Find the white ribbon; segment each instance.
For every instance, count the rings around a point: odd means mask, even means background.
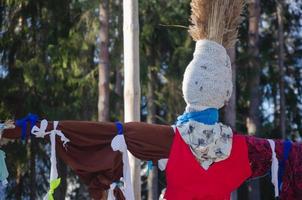
[[[158,160],[158,168],[162,171],[164,171],[165,170],[167,165],[168,159],[164,158],[166,159],[162,159]]]
[[[271,174],[272,178],[271,181],[274,186],[275,193],[275,197],[278,197],[279,196],[278,181],[278,168],[279,168],[278,164],[278,160],[276,156],[275,147],[275,142],[273,141],[274,140],[268,139],[268,141],[270,145],[272,152],[272,159],[271,170]]]
[[[46,132],[46,131],[48,124],[47,120],[43,119],[40,124],[40,128],[36,126],[33,127],[31,131],[31,133],[37,137],[43,138],[47,135],[52,135],[50,134],[57,135],[58,135],[63,143],[64,148],[68,141],[69,142],[71,141],[67,138],[65,136],[62,132],[61,130],[57,130],[58,123],[59,123],[58,121],[54,121],[53,123],[54,129],[50,131]]]
[[[43,119],[40,124],[40,128],[36,126],[33,127],[31,131],[31,133],[37,137],[42,138],[43,138],[47,135],[51,136],[50,137],[51,147],[51,155],[50,160],[51,164],[50,175],[50,182],[58,178],[57,166],[55,165],[57,164],[56,157],[56,139],[55,141],[56,135],[58,135],[63,143],[64,148],[65,146],[70,140],[67,138],[65,136],[60,130],[57,130],[57,127],[59,122],[58,121],[54,121],[53,123],[54,129],[48,132],[46,132],[46,131],[48,124],[47,120]],[[44,198],[44,199],[48,199],[48,194],[46,194]]]
[[[129,160],[128,156],[127,147],[125,140],[124,135],[118,135],[114,137],[111,143],[111,146],[114,151],[119,151],[122,153],[123,163],[123,169],[124,189],[124,195],[126,199],[127,200],[134,200],[134,194],[133,187],[131,181],[131,174]],[[111,184],[110,188],[109,193],[113,195],[113,191],[116,185],[112,184]],[[113,200],[115,199],[114,196],[109,198],[109,194],[108,196],[108,200]]]
[[[114,195],[114,190],[117,185],[114,181],[110,186],[110,188],[108,194],[108,199],[106,200],[115,200],[116,199]]]

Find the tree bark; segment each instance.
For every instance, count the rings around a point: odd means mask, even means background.
[[[116,77],[115,85],[115,89],[114,91],[119,98],[117,102],[115,104],[115,111],[117,115],[121,117],[120,121],[123,121],[123,105],[122,101],[123,95],[123,86],[122,84],[123,78],[121,70],[123,70],[118,66],[116,66],[116,73],[115,77]]]
[[[232,75],[233,91],[230,99],[224,109],[224,123],[225,123],[230,126],[234,129],[236,130],[236,66],[235,62],[236,56],[236,52],[235,48],[226,49],[231,61],[232,71]],[[231,200],[236,200],[238,199],[237,194],[237,190],[233,192],[232,191]]]
[[[280,105],[280,126],[282,137],[282,138],[286,138],[286,118],[285,99],[284,78],[285,74],[284,65],[284,30],[283,26],[284,22],[283,17],[284,16],[283,9],[283,2],[282,0],[278,0],[277,3],[277,8],[278,28],[278,38],[279,46],[278,57],[279,75]]]
[[[108,121],[109,119],[109,51],[108,47],[109,39],[109,33],[108,29],[109,23],[108,13],[109,7],[109,1],[107,0],[102,0],[99,7],[100,32],[99,33],[100,45],[99,66],[98,64],[99,72],[99,81],[98,88],[99,86],[98,108],[98,120],[101,121]]]
[[[125,122],[136,121],[140,121],[140,100],[141,96],[140,85],[140,79],[139,56],[139,34],[138,11],[138,0],[123,0],[123,10],[124,16],[123,20],[124,44],[124,84],[124,104]],[[137,159],[129,153],[130,155],[130,164],[134,189],[135,200],[141,199],[141,195],[140,160]]]
[[[259,55],[259,28],[260,8],[260,4],[259,0],[250,0],[248,5],[249,15],[249,30],[248,34],[249,38],[249,57],[250,55],[249,64],[249,70],[253,73],[250,73],[251,77],[250,84],[249,83],[250,95],[249,116],[247,125],[248,133],[251,135],[256,135],[260,125],[259,117],[260,97],[259,91],[260,79],[260,64],[257,56]]]
[[[249,87],[250,95],[249,116],[247,119],[247,126],[248,134],[253,135],[258,135],[259,131],[260,123],[260,118],[259,120],[260,113],[259,109],[260,105],[260,93],[259,89],[260,83],[260,64],[258,59],[259,51],[259,30],[260,8],[260,0],[249,0],[248,3],[249,18],[248,39],[249,54],[250,58],[249,63],[249,68],[251,77]],[[256,181],[251,181],[248,185],[248,189],[249,193],[248,195],[250,200],[256,200],[260,199],[260,193],[259,180],[254,180]]]
[[[123,68],[121,64],[120,66],[119,64],[115,67],[115,71],[116,75],[115,74],[116,79],[115,84],[115,88],[114,90],[117,95],[118,95],[119,99],[116,103],[115,106],[115,112],[118,112],[117,115],[121,117],[120,121],[124,121],[123,118],[123,83],[123,76],[122,72]],[[116,2],[116,6],[118,7],[118,14],[117,12],[118,21],[117,30],[118,38],[116,47],[120,53],[120,60],[124,59],[123,58],[123,45],[120,44],[121,41],[122,43],[123,29],[123,4],[121,0],[120,0]]]
[[[19,162],[17,165],[16,179],[16,183],[15,196],[16,200],[22,200],[22,193],[23,183],[22,168]]]
[[[99,72],[99,76],[98,91],[99,89],[98,98],[98,120],[101,121],[109,121],[109,13],[108,15],[109,9],[109,0],[102,0],[100,1],[99,10],[100,32],[99,31],[100,47],[99,45],[100,50],[98,70]],[[103,197],[107,199],[107,193],[104,193]]]
[[[224,122],[228,125],[232,127],[234,129],[236,129],[236,66],[235,62],[236,54],[235,48],[230,48],[232,49],[227,49],[227,52],[230,58],[232,65],[232,73],[233,91],[231,97],[224,109]]]
[[[58,188],[55,190],[54,197],[55,200],[64,200],[66,196],[67,184],[67,167],[66,165],[61,158],[57,155],[57,164],[58,174],[61,179],[61,182]]]
[[[32,137],[30,143],[30,200],[35,200],[36,198],[36,165],[36,144],[37,146],[36,138]]]
[[[152,60],[150,64],[151,64],[148,68],[148,84],[147,105],[148,109],[147,122],[150,123],[156,123],[156,109],[155,98],[156,84],[155,86],[156,80],[156,74],[157,76],[154,63],[155,64],[153,56],[150,55],[151,59]],[[148,200],[154,200],[158,199],[158,170],[156,166],[153,166],[153,169],[150,171],[149,176],[147,182],[148,196]]]

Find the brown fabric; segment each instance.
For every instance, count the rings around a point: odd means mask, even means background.
[[[115,195],[116,199],[121,200],[126,200],[124,196],[123,197],[123,193],[120,188],[116,187],[114,190],[114,197]]]
[[[170,149],[172,145],[174,136],[174,131],[171,126],[150,124],[139,122],[130,122],[125,124],[125,138],[129,151],[136,157],[142,160],[151,160],[155,163],[160,159],[169,157]]]
[[[114,181],[119,180],[122,175],[122,155],[118,152],[114,152],[111,148],[111,141],[115,136],[117,131],[114,123],[75,121],[60,121],[58,129],[61,130],[70,141],[65,150],[61,144],[61,142],[57,137],[57,152],[62,159],[73,169],[88,186],[91,197],[98,200],[102,197],[103,191],[109,189],[110,184]],[[144,160],[151,160],[156,163],[160,158],[168,158],[174,135],[173,129],[169,126],[149,124],[140,122],[131,122],[124,124],[125,137],[128,148],[131,153],[138,158]],[[284,186],[281,195],[282,199],[295,200],[302,196],[302,161],[301,157],[302,153],[302,145],[294,143],[286,167],[283,182]],[[271,161],[271,150],[268,142],[264,139],[246,136],[249,156],[252,172],[252,177],[261,176],[269,172]],[[13,139],[21,138],[21,129],[18,127],[14,129],[4,130],[3,137]],[[276,151],[278,160],[282,159],[283,142],[276,139]],[[119,189],[115,189],[114,193],[119,200],[125,200]],[[49,123],[48,129],[52,130],[52,123]]]
[[[120,179],[122,175],[122,166],[123,168],[121,152],[114,152],[111,148],[111,141],[117,135],[117,130],[114,123],[79,121],[60,121],[59,123],[58,130],[61,130],[70,141],[67,145],[66,149],[62,146],[61,141],[57,138],[58,145],[56,145],[58,155],[62,158],[64,162],[70,166],[75,172],[88,186],[91,197],[98,200],[101,199],[103,191],[109,189],[111,183]],[[146,124],[148,123],[132,122],[124,124],[124,130],[125,138],[129,151],[138,158],[144,160],[151,160],[156,163],[160,158],[168,158],[170,147],[173,141],[173,129],[169,126]],[[21,138],[21,129],[17,127],[13,129],[4,130],[3,137],[13,139]],[[52,130],[52,123],[49,122],[48,130]],[[118,197],[117,198],[122,200],[120,192],[117,192]],[[27,135],[29,135],[29,126]]]

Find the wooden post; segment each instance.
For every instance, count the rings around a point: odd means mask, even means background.
[[[139,53],[139,32],[138,9],[138,0],[123,0],[123,21],[124,43],[124,112],[124,116],[125,122],[136,121],[140,121],[140,100],[141,96],[140,85]],[[129,152],[130,156],[130,164],[132,176],[132,181],[134,186],[134,190],[135,200],[141,199],[141,195],[140,160],[136,159]]]

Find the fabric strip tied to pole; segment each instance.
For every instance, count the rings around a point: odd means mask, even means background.
[[[50,160],[51,164],[50,177],[50,185],[48,193],[44,196],[43,200],[54,200],[53,195],[55,190],[59,185],[61,180],[58,178],[56,155],[56,141],[55,139],[57,134],[60,137],[62,142],[63,142],[63,146],[65,146],[67,142],[71,141],[67,138],[65,136],[60,130],[56,130],[59,122],[54,120],[53,125],[53,130],[46,132],[46,131],[48,124],[47,120],[43,119],[41,122],[40,128],[36,126],[33,127],[31,133],[37,137],[43,138],[47,135],[51,136],[50,137],[51,147],[51,155]]]
[[[127,147],[124,136],[123,131],[123,127],[121,123],[120,122],[116,122],[116,124],[118,135],[116,135],[113,139],[111,143],[111,146],[114,151],[119,151],[122,153],[123,165],[123,169],[124,189],[124,195],[126,199],[127,200],[134,200],[134,192],[131,179],[131,174],[129,160],[127,151]],[[111,195],[108,195],[108,200],[114,200],[113,197],[113,191],[116,185],[114,182],[112,185],[111,183],[109,194]]]
[[[287,140],[284,141],[283,150],[283,158],[280,163],[279,167],[278,178],[278,183],[279,191],[282,191],[282,186],[283,178],[285,171],[286,163],[289,157],[290,152],[292,147],[292,145],[291,141],[287,139]]]
[[[115,200],[116,199],[114,195],[114,190],[117,186],[116,182],[113,182],[110,186],[110,188],[108,194],[108,200]]]
[[[269,139],[268,140],[268,141],[270,145],[272,152],[272,156],[271,173],[271,177],[272,175],[271,181],[274,186],[275,197],[279,197],[278,179],[278,171],[279,165],[278,160],[276,156],[275,147],[275,142],[273,140]]]

